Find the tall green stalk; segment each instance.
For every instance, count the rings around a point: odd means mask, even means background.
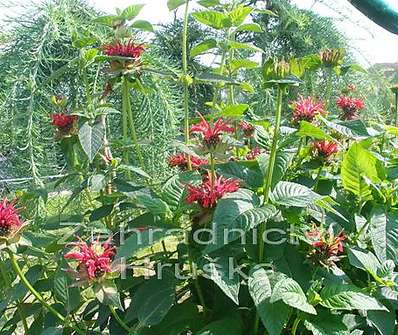
[[[265,179],[264,186],[264,203],[268,203],[271,190],[273,174],[275,164],[276,160],[277,150],[277,145],[279,137],[282,114],[283,91],[284,89],[282,86],[278,85],[277,97],[276,112],[275,124],[273,137],[272,144],[269,161],[267,172]],[[265,244],[263,240],[263,236],[266,230],[266,222],[261,224],[258,238],[259,244],[258,260],[260,264],[262,263],[264,258]],[[255,334],[257,334],[259,326],[260,320],[258,313],[257,313],[255,321]]]
[[[188,30],[189,8],[189,0],[186,0],[185,10],[184,15],[183,32],[182,41],[182,56],[183,74],[184,96],[184,136],[185,144],[187,145],[189,144],[190,136],[189,127],[190,129],[189,118],[189,92],[188,71],[188,54],[187,50],[188,46]],[[188,167],[190,171],[192,169],[190,156],[188,154]]]
[[[144,168],[144,162],[139,143],[132,111],[131,103],[130,90],[129,82],[127,77],[123,75],[122,88],[123,86],[122,99],[122,110],[123,114],[122,118],[123,122],[123,139],[125,143],[128,141],[129,133],[129,129],[130,127],[132,139],[139,163],[142,168]],[[129,164],[129,156],[127,150],[124,154],[125,162],[127,164]]]
[[[395,126],[398,126],[398,92],[396,93],[395,94]]]

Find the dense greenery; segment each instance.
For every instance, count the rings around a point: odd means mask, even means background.
[[[182,10],[184,18],[157,29],[138,17],[143,5],[132,5],[106,17],[78,0],[61,0],[42,5],[11,30],[1,56],[1,155],[7,163],[0,176],[33,176],[30,186],[5,192],[0,208],[0,334],[51,334],[286,335],[393,335],[397,333],[398,285],[398,174],[398,115],[390,106],[398,89],[377,73],[363,69],[346,50],[347,42],[329,20],[292,6],[288,1],[273,1],[260,10],[257,1],[200,0],[201,10],[191,12],[192,0],[168,0],[169,11]],[[50,181],[40,178],[47,174],[63,174]]]

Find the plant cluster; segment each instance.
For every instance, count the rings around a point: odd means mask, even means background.
[[[181,70],[170,69],[160,71],[157,63],[147,56],[152,46],[141,40],[141,32],[153,29],[150,23],[137,19],[143,5],[135,5],[95,20],[106,36],[101,42],[91,36],[75,36],[74,45],[80,50],[77,62],[84,98],[77,108],[70,104],[68,95],[53,95],[50,115],[53,137],[64,156],[69,174],[60,183],[76,185],[59,214],[43,219],[29,216],[29,193],[15,192],[15,199],[4,197],[0,204],[0,312],[0,334],[13,334],[22,329],[25,334],[190,334],[351,335],[370,334],[393,335],[397,330],[398,279],[396,269],[398,253],[398,223],[397,146],[398,126],[364,121],[361,116],[367,107],[358,88],[348,85],[337,99],[332,95],[334,80],[361,68],[348,62],[343,49],[326,49],[298,57],[269,57],[260,65],[254,56],[266,52],[254,44],[237,40],[238,33],[258,34],[264,27],[250,19],[258,15],[276,16],[270,9],[259,9],[242,1],[199,0],[202,9],[191,13],[191,0],[168,0],[170,10],[184,9]],[[182,93],[183,119],[170,122],[169,127],[179,123],[180,132],[173,140],[173,152],[162,158],[174,173],[164,180],[148,170],[146,155],[152,143],[140,136],[138,108],[146,110],[145,97],[152,90],[147,76],[152,73],[179,86]],[[256,88],[244,79],[253,68],[261,72],[261,88],[275,100],[273,113],[255,114],[249,102]],[[191,114],[190,101],[193,87],[199,84],[212,85],[213,97],[205,103],[211,113]],[[205,39],[188,50],[189,16],[216,33],[217,38]],[[187,60],[210,52],[218,55],[216,65],[211,72],[191,73]],[[317,74],[324,75],[324,96],[315,96],[299,90],[301,86]],[[85,211],[69,213],[67,208],[79,196],[87,202]],[[120,132],[113,134],[110,122],[116,119]],[[98,90],[99,80],[91,77],[93,72],[102,77],[103,86]],[[109,96],[119,96],[120,109]]]

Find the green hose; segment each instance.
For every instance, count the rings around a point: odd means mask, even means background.
[[[347,0],[365,15],[369,18],[376,23],[394,34],[398,34],[398,0]]]

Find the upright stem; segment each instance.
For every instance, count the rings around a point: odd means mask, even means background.
[[[128,140],[128,127],[130,124],[132,139],[138,159],[140,166],[144,169],[144,164],[140,146],[138,142],[138,139],[134,120],[131,106],[130,89],[128,79],[126,76],[123,76],[123,91],[122,98],[123,120],[123,139],[126,143]],[[125,152],[125,163],[127,164],[129,163],[128,152]]]
[[[188,76],[188,54],[187,50],[188,46],[188,30],[189,8],[189,0],[186,0],[183,28],[182,45],[182,56],[183,74],[184,96],[184,134],[185,144],[188,145],[190,137],[189,130],[189,84],[187,76]],[[192,166],[190,157],[188,154],[188,169],[191,170]]]
[[[332,68],[328,68],[327,79],[326,104],[326,109],[330,108],[329,107],[332,94],[333,82],[333,72]]]
[[[29,281],[27,279],[20,268],[14,255],[9,249],[8,252],[10,259],[11,264],[13,269],[20,279],[23,284],[33,295],[45,308],[63,323],[65,324],[66,322],[66,318],[46,302],[46,300],[42,297],[40,293],[36,291]],[[71,327],[79,334],[83,334],[81,335],[87,334],[75,325],[71,325]]]
[[[296,335],[297,329],[300,322],[301,321],[300,318],[297,317],[294,322],[292,328],[292,333],[290,334],[295,335]]]
[[[215,162],[214,154],[212,152],[210,155],[210,162],[211,184],[213,188],[216,179]]]
[[[272,184],[272,180],[277,151],[277,145],[280,131],[280,127],[282,114],[282,110],[283,88],[278,86],[277,98],[276,113],[275,124],[272,144],[267,172],[265,181],[264,186],[264,203],[268,203]],[[259,260],[258,258],[259,263],[263,263],[264,255],[265,244],[263,240],[263,236],[266,230],[266,222],[261,224],[260,228],[258,241],[259,245],[259,254],[258,252]],[[257,334],[259,326],[260,320],[258,313],[257,313],[255,321],[255,334]]]
[[[321,165],[318,170],[314,186],[313,190],[315,191],[313,192],[317,192],[318,188],[321,175],[323,169],[323,165]]]
[[[395,126],[398,126],[398,93],[395,93]]]
[[[119,325],[129,334],[133,334],[134,332],[134,330],[129,327],[120,317],[113,306],[109,306],[109,308],[113,316]]]

